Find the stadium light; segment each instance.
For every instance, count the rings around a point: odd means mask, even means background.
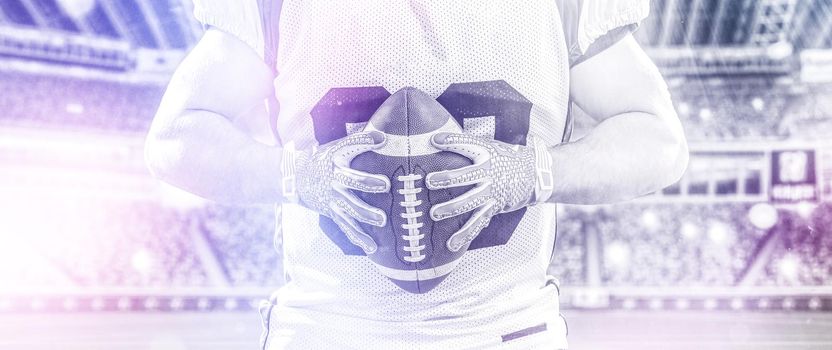
[[[799,216],[804,219],[808,219],[811,215],[814,210],[815,206],[815,205],[809,202],[803,202],[797,203],[796,211]]]
[[[181,310],[184,306],[184,301],[180,298],[173,298],[172,300],[171,298],[169,305],[172,310],[177,310],[175,311]]]
[[[678,104],[677,111],[678,113],[683,116],[688,116],[690,113],[690,107],[688,103],[686,102],[681,102]]]
[[[787,41],[779,41],[772,44],[766,48],[766,54],[770,59],[775,60],[782,60],[791,56],[794,52],[794,48],[792,44]]]
[[[759,112],[763,110],[765,107],[765,103],[762,98],[758,97],[754,97],[751,102],[751,104],[755,111]]]
[[[66,112],[71,113],[69,114],[79,115],[83,114],[85,110],[84,105],[79,103],[66,103],[65,108]]]
[[[700,230],[698,226],[694,224],[689,222],[684,222],[681,228],[681,234],[685,239],[692,240],[698,238],[700,234]]]
[[[717,301],[716,300],[712,298],[709,298],[704,301],[703,305],[706,310],[715,310],[718,305]]]
[[[770,301],[766,298],[760,298],[758,302],[757,307],[764,310],[769,308],[770,306]]]
[[[648,305],[651,310],[659,310],[663,309],[664,305],[663,300],[659,298],[655,298],[650,300],[649,305]]]
[[[140,249],[133,254],[131,258],[131,264],[134,269],[135,270],[145,276],[149,275],[150,272],[153,267],[154,263],[154,259],[150,252],[144,249]]]
[[[748,213],[748,220],[756,227],[763,230],[768,230],[776,224],[778,219],[778,212],[770,203],[758,203],[751,207]]]
[[[208,309],[211,307],[211,303],[209,299],[202,297],[204,298],[199,298],[197,302],[197,308],[201,311],[203,311]]]
[[[650,210],[645,210],[641,217],[641,222],[644,227],[650,231],[654,231],[659,228],[660,224],[659,219],[657,215],[654,211]]]
[[[122,311],[126,311],[130,309],[132,305],[130,304],[132,304],[130,299],[126,297],[123,297],[117,300],[117,308]]]
[[[729,230],[725,223],[721,222],[712,222],[709,226],[707,234],[709,239],[714,243],[718,245],[725,245],[729,240]]]
[[[816,297],[812,297],[808,302],[808,307],[812,310],[818,310],[823,306],[822,301],[820,298]]]
[[[81,19],[87,16],[93,9],[96,5],[96,0],[57,0],[58,4],[63,11],[65,13],[69,16],[76,19]]]
[[[99,311],[103,309],[105,305],[104,306],[104,301],[100,298],[94,298],[91,302],[90,307],[95,311]]]
[[[780,275],[789,280],[796,280],[798,273],[800,263],[798,259],[790,254],[785,256],[779,261],[778,266],[778,271]]]
[[[796,305],[795,300],[789,297],[785,298],[784,298],[782,302],[782,308],[786,310],[790,310],[794,308]]]
[[[630,251],[629,247],[625,243],[615,241],[608,244],[605,250],[605,260],[609,263],[610,267],[619,268],[625,268],[629,264],[630,258]]]
[[[154,310],[158,308],[159,307],[159,303],[157,299],[153,297],[148,297],[144,302],[144,306],[146,310]]]
[[[699,116],[702,121],[709,121],[713,118],[713,114],[711,110],[708,108],[702,108],[699,113]]]
[[[741,310],[744,308],[745,304],[743,300],[739,298],[733,298],[730,305],[733,310]]]

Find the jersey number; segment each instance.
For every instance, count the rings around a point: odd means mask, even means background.
[[[503,80],[452,84],[435,100],[447,109],[460,125],[467,126],[466,120],[473,122],[479,118],[486,118],[493,122],[493,139],[507,143],[525,145],[529,129],[532,103]],[[383,87],[366,87],[333,88],[326,93],[311,111],[316,139],[320,145],[345,137],[354,129],[361,129],[376,110],[391,94]],[[524,208],[513,212],[500,214],[492,218],[490,223],[471,244],[470,250],[506,244],[525,213]],[[324,233],[348,255],[364,255],[363,251],[348,241],[345,236],[331,219],[320,216],[320,226]]]

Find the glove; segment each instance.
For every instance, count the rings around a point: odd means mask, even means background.
[[[382,227],[386,224],[386,215],[382,210],[372,207],[349,191],[352,190],[371,193],[384,193],[390,191],[390,182],[388,178],[355,170],[349,168],[351,161],[360,154],[382,147],[386,141],[384,135],[378,132],[354,133],[339,140],[334,141],[311,151],[295,152],[291,146],[284,148],[283,164],[288,165],[283,169],[284,197],[332,219],[352,243],[363,249],[366,254],[373,254],[377,248],[376,242],[360,228],[357,222]]]
[[[455,252],[463,248],[477,237],[495,215],[513,211],[535,203],[547,201],[552,194],[553,184],[551,170],[551,159],[545,144],[529,137],[531,146],[513,145],[466,134],[439,133],[432,137],[431,142],[438,149],[456,153],[471,159],[475,164],[457,169],[431,173],[426,176],[426,186],[430,189],[442,189],[452,187],[475,185],[472,189],[457,198],[432,206],[430,210],[431,219],[437,221],[474,211],[468,220],[447,242],[448,249]]]

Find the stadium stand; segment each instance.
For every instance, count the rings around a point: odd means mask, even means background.
[[[0,120],[1,124],[38,128],[57,128],[70,131],[98,131],[132,133],[146,133],[164,90],[163,86],[148,84],[128,84],[92,79],[81,79],[49,75],[40,75],[0,70],[0,105],[4,109]]]
[[[765,272],[765,278],[761,278],[758,283],[767,286],[824,286],[832,284],[832,204],[826,203],[815,209],[810,217],[806,217],[793,213],[786,213],[775,228],[777,232],[777,248],[766,265]]]
[[[280,248],[280,240],[273,241],[275,227],[273,211],[269,209],[246,207],[233,207],[212,205],[194,213],[194,219],[199,222],[198,226],[211,244],[233,286],[273,286],[282,282],[282,263],[275,248]]]
[[[548,272],[557,278],[563,285],[572,286],[585,285],[585,245],[583,232],[587,217],[582,211],[561,206],[559,209],[558,216],[557,239],[555,253]]]
[[[21,215],[28,212],[37,212],[45,218],[40,219],[22,216],[18,225],[11,227],[25,237],[25,242],[43,259],[66,276],[65,285],[58,285],[54,287],[160,287],[209,286],[208,280],[198,258],[193,249],[189,230],[199,229],[192,216],[165,208],[156,203],[144,202],[130,202],[77,198],[66,201],[57,201],[53,199],[35,200],[20,204],[7,215]],[[6,281],[11,284],[16,281]]]
[[[765,232],[753,227],[745,217],[749,206],[741,204],[712,204],[704,205],[682,204],[659,204],[655,205],[618,205],[605,208],[588,220],[600,234],[604,243],[604,253],[602,257],[603,277],[605,285],[616,286],[728,286],[736,284]]]

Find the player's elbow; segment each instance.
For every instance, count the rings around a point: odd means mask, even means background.
[[[145,139],[144,150],[144,158],[145,164],[150,174],[155,178],[162,180],[169,176],[171,171],[170,166],[170,162],[165,160],[166,156],[164,150],[164,142],[158,136],[153,133],[149,133]]]
[[[158,115],[156,120],[145,138],[144,151],[144,159],[146,167],[152,176],[157,179],[169,183],[175,183],[177,176],[181,171],[183,164],[182,141],[176,132],[169,125],[163,125],[157,120],[161,119]]]
[[[676,114],[672,108],[666,108],[661,118],[664,131],[658,148],[661,171],[657,174],[661,174],[658,179],[658,187],[663,188],[678,182],[685,172],[687,168],[689,160],[689,151],[688,144],[681,125]]]

